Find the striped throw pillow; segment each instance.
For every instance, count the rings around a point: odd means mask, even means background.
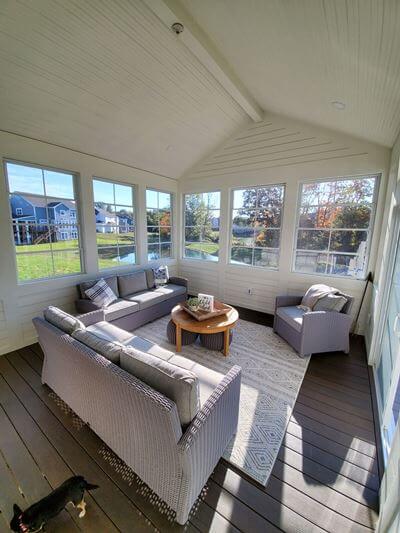
[[[112,303],[117,300],[117,298],[114,292],[102,277],[94,286],[86,290],[85,293],[94,303],[100,307],[104,308],[108,306]]]

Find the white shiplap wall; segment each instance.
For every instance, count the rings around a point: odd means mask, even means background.
[[[177,182],[148,172],[138,171],[128,167],[44,143],[23,138],[15,135],[0,133],[0,157],[72,171],[78,173],[78,186],[80,198],[81,216],[83,222],[81,236],[85,251],[86,274],[23,284],[17,284],[15,265],[15,259],[5,178],[1,168],[0,185],[0,223],[3,230],[0,235],[0,355],[36,341],[36,335],[32,323],[32,318],[41,314],[44,308],[49,305],[55,305],[67,311],[74,311],[74,302],[76,298],[76,286],[80,280],[98,277],[95,229],[91,181],[94,176],[136,185],[137,197],[137,223],[138,251],[140,262],[138,268],[146,266],[145,190],[147,186],[172,192],[176,203]],[[172,274],[177,273],[177,260],[171,260],[168,265]],[[121,272],[132,271],[132,267],[119,270]],[[174,237],[176,243],[176,231]]]
[[[220,261],[215,264],[181,258],[179,265],[180,272],[189,278],[192,291],[212,292],[229,303],[272,313],[277,294],[302,294],[311,284],[323,281],[355,296],[357,300],[352,313],[357,311],[364,286],[364,281],[330,277],[322,277],[291,272],[297,200],[300,181],[310,179],[380,172],[382,176],[376,225],[379,229],[384,205],[386,179],[390,150],[342,134],[269,113],[263,123],[249,126],[188,172],[180,182],[180,193],[221,190],[221,200]],[[230,198],[232,187],[268,184],[285,183],[285,201],[281,239],[281,250],[279,272],[228,264],[227,253],[229,238]],[[374,270],[379,231],[375,231],[371,253],[370,269]],[[362,332],[367,305],[363,310],[360,322]]]

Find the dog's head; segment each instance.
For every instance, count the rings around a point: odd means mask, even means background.
[[[10,529],[18,533],[30,533],[41,530],[41,524],[40,526],[34,523],[30,523],[30,522],[25,515],[25,513],[21,510],[17,504],[14,504],[13,509],[14,515],[10,523]]]

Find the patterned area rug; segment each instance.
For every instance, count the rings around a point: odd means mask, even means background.
[[[309,362],[309,357],[300,358],[287,343],[273,332],[272,328],[239,319],[235,328],[229,356],[225,357],[219,352],[207,350],[198,344],[183,346],[181,355],[224,374],[235,364],[242,367],[242,376],[239,421],[237,434],[224,452],[224,458],[260,483],[266,485],[277,456],[301,385]],[[174,352],[174,346],[168,343],[165,332],[170,317],[165,317],[137,329],[134,334],[142,336]]]

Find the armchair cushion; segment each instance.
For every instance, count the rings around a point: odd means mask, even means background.
[[[277,312],[276,310],[276,315],[286,322],[289,326],[293,327],[296,331],[300,332],[302,327],[303,321],[303,317],[306,311],[296,306],[290,306],[288,307],[278,307]]]

